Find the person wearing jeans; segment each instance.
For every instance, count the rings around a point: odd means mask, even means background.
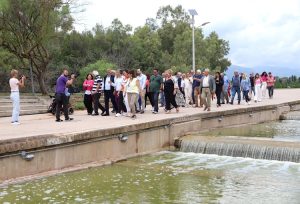
[[[156,114],[158,113],[158,101],[160,90],[162,89],[163,79],[158,73],[158,69],[154,69],[153,72],[153,74],[150,79],[150,85],[149,89],[153,100],[153,113]]]
[[[274,87],[274,83],[275,85],[276,80],[274,76],[273,77],[271,72],[268,73],[267,82],[267,87],[269,95],[269,98],[272,99],[273,97]]]
[[[16,79],[18,78],[18,71],[14,69],[12,70],[11,71],[11,77],[9,81],[11,92],[10,98],[11,98],[13,104],[12,119],[11,123],[14,125],[19,125],[20,104],[20,97],[19,90],[20,86],[21,88],[25,86],[25,76],[22,76],[20,80]]]
[[[251,83],[249,77],[248,79],[245,73],[242,74],[241,86],[243,93],[244,97],[245,95],[245,100],[246,104],[250,105],[249,92],[251,88]]]
[[[240,81],[241,83],[239,74],[236,70],[234,73],[234,75],[232,79],[232,95],[230,104],[232,104],[233,105],[236,92],[238,95],[238,103],[239,105],[241,100],[241,96]]]

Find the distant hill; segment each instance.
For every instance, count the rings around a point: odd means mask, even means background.
[[[269,72],[269,71],[273,73],[274,76],[283,77],[289,77],[293,75],[300,77],[300,69],[283,68],[277,67],[272,67],[268,66],[262,67],[257,67],[249,68],[235,65],[231,65],[226,72],[229,77],[233,76],[233,72],[236,70],[240,72],[244,72],[248,74],[248,75],[253,72],[254,73],[260,73],[260,74],[264,71]]]

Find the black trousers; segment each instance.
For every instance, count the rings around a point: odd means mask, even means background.
[[[57,93],[55,94],[56,106],[56,119],[59,120],[60,120],[60,114],[61,108],[63,108],[63,112],[64,112],[65,119],[69,119],[68,110],[68,97],[64,94],[66,93]]]
[[[245,92],[243,89],[243,94],[245,97],[245,101],[248,102],[250,101],[249,97],[248,93],[249,95],[249,90],[245,90]]]
[[[106,90],[104,91],[105,105],[105,110],[106,114],[110,115],[109,114],[109,99],[111,100],[114,110],[117,110],[117,106],[115,101],[115,97],[112,91],[110,90]]]
[[[95,114],[99,114],[98,111],[99,107],[103,113],[104,111],[105,113],[105,108],[101,105],[100,100],[99,102],[101,94],[99,93],[97,93],[92,95],[94,107],[94,112]]]
[[[170,107],[171,103],[174,107],[175,108],[177,108],[178,107],[176,103],[175,98],[176,95],[173,94],[173,92],[165,92],[165,98],[166,106],[166,110],[171,110],[171,105]]]
[[[93,99],[91,94],[85,94],[84,97],[84,104],[86,108],[88,113],[91,114],[92,114],[93,110]]]
[[[270,98],[274,97],[273,96],[274,90],[274,86],[268,86],[267,89],[268,89],[269,97]]]
[[[220,107],[221,103],[221,97],[222,89],[216,89],[217,105],[219,105]]]
[[[151,95],[151,93],[150,92],[146,92],[145,97],[145,106],[146,108],[147,100],[147,96],[150,102],[151,106],[153,106],[153,101]]]
[[[119,94],[115,94],[115,99],[117,106],[116,112],[119,113],[121,113],[123,110],[123,112],[127,112],[126,105],[125,107],[123,93],[124,92],[120,91]]]

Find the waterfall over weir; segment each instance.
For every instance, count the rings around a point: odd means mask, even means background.
[[[252,143],[248,139],[246,143],[245,141],[239,142],[237,141],[234,143],[218,141],[212,141],[208,140],[204,141],[198,140],[186,140],[184,139],[178,142],[178,147],[180,147],[180,151],[185,152],[190,152],[206,154],[216,154],[221,156],[244,157],[252,158],[257,159],[262,159],[284,161],[288,161],[293,162],[300,163],[300,147],[293,148],[295,147],[279,146],[276,143],[275,145],[271,142],[267,141],[269,142],[259,141],[263,144],[257,144],[257,140]]]

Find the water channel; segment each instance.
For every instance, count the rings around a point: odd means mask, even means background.
[[[300,204],[300,163],[230,157],[226,156],[207,155],[196,153],[189,153],[164,151],[141,157],[134,158],[107,166],[58,175],[24,183],[0,187],[0,203],[7,204],[20,203],[120,203],[245,203]],[[255,125],[236,134],[240,136],[254,136],[269,137],[280,140],[299,141],[300,125],[299,121],[285,121]],[[230,130],[226,129],[211,131],[210,134],[215,135],[219,132],[225,135],[233,135],[235,128]]]

